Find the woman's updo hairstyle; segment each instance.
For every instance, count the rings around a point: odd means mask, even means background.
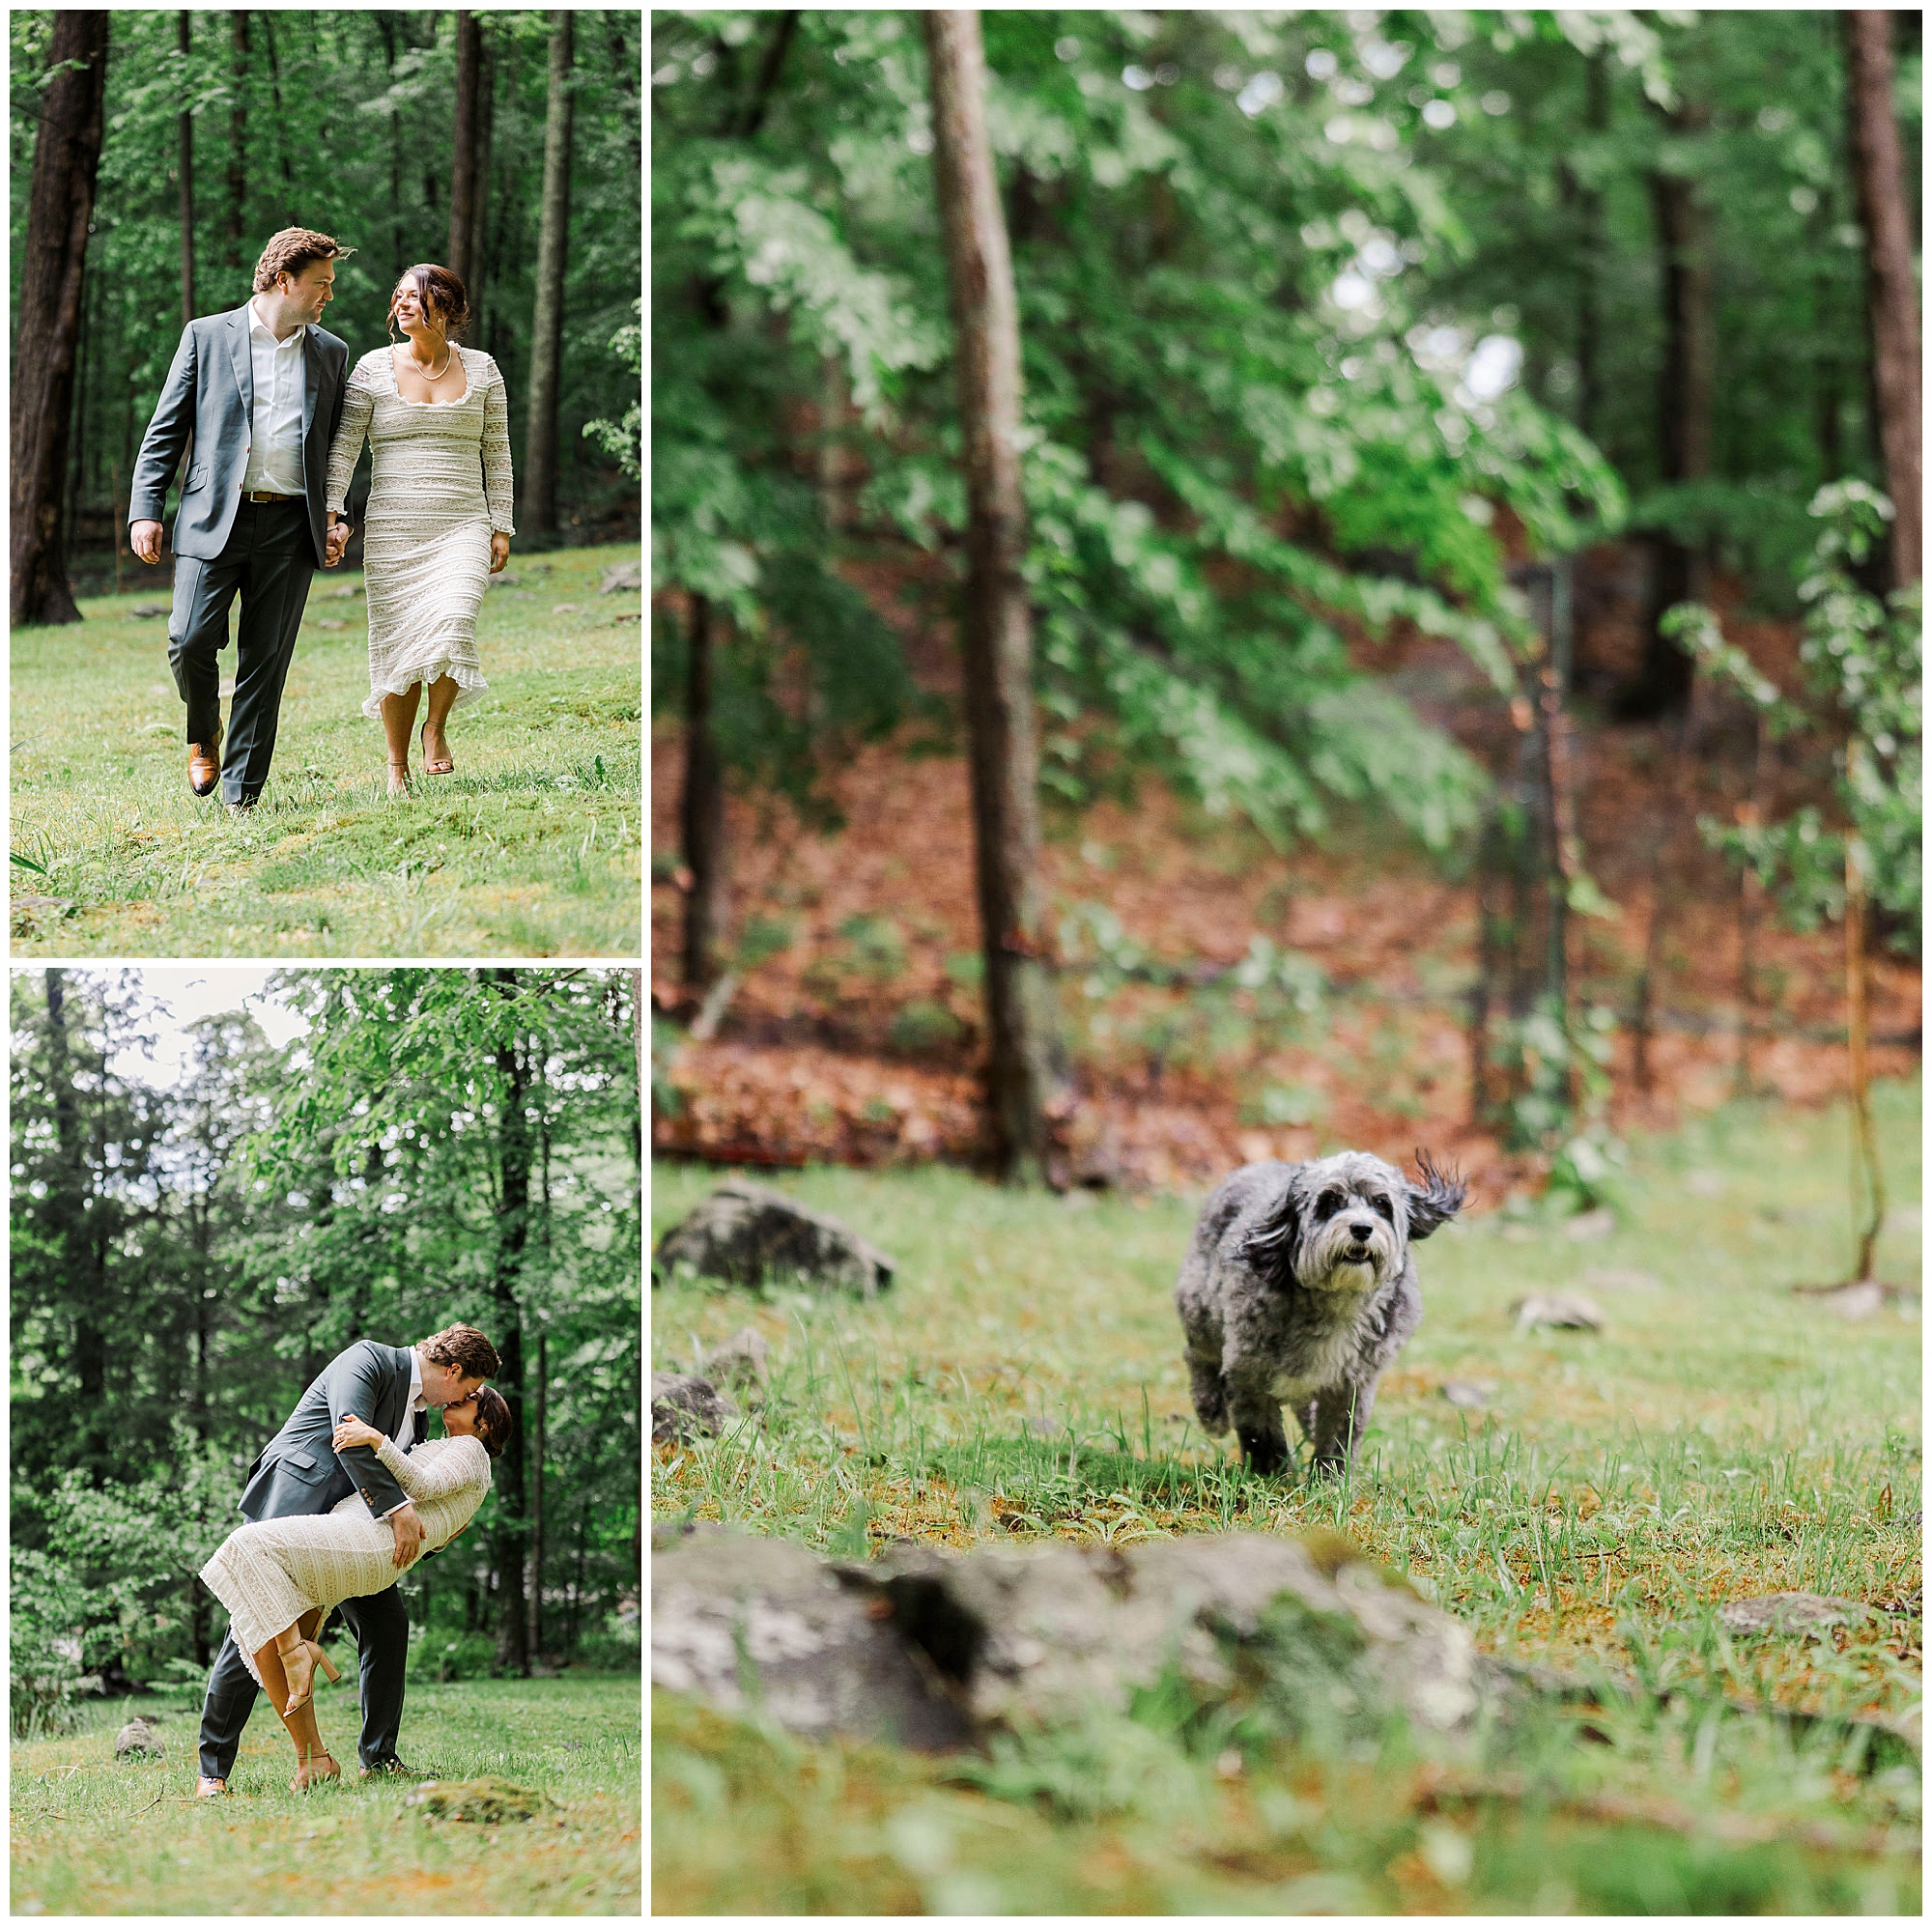
[[[475,1418],[476,1435],[493,1460],[499,1457],[511,1434],[512,1417],[507,1402],[492,1387],[486,1384],[480,1387],[475,1398]]]
[[[412,281],[425,314],[433,312],[440,319],[445,335],[452,340],[460,339],[468,326],[470,311],[464,283],[451,269],[435,264],[418,264],[405,269],[397,284],[399,290],[403,281]],[[395,297],[392,293],[388,315],[389,326],[393,328],[396,315]]]

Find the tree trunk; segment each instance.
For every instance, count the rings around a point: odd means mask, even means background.
[[[403,147],[400,113],[392,110],[389,117],[390,140],[391,284],[398,280],[406,264],[404,242],[404,220],[401,186]],[[383,47],[387,73],[393,85],[397,48],[395,28],[391,16],[384,12],[374,14]]]
[[[1873,1279],[1875,1249],[1886,1212],[1884,1184],[1870,1102],[1868,1051],[1869,1028],[1864,941],[1867,907],[1864,851],[1861,838],[1854,831],[1847,836],[1845,861],[1845,923],[1849,1091],[1854,1130],[1852,1204],[1856,1219],[1862,1207],[1855,1283]],[[1855,739],[1848,751],[1848,760],[1861,754],[1863,746]]]
[[[1662,269],[1666,349],[1659,386],[1659,431],[1662,477],[1666,486],[1697,482],[1711,475],[1716,348],[1710,213],[1694,177],[1660,171],[1650,177]],[[1617,706],[1627,720],[1652,719],[1681,712],[1689,702],[1693,673],[1692,658],[1657,627],[1663,612],[1680,602],[1706,600],[1709,577],[1704,545],[1668,528],[1656,533],[1646,652],[1638,677]],[[1707,125],[1708,111],[1691,105],[1671,118],[1674,132],[1693,133]]]
[[[983,53],[977,12],[934,12],[924,14],[930,66],[938,195],[951,282],[969,511],[963,643],[976,842],[976,877],[981,924],[989,1043],[988,1100],[998,1169],[1007,1181],[1034,1181],[1047,1173],[1053,988],[1047,966],[1038,868],[1040,838],[1031,651],[1031,611],[1023,573],[1027,535],[1020,465],[1020,352],[1010,256],[986,127]]]
[[[11,405],[11,620],[15,626],[79,621],[67,572],[66,478],[86,254],[101,144],[110,15],[103,11],[55,13],[49,61],[52,77],[42,99],[28,207],[26,240],[14,288],[16,336]]]
[[[1896,513],[1891,532],[1893,584],[1901,587],[1921,579],[1922,559],[1919,330],[1912,239],[1894,105],[1889,12],[1853,9],[1841,14],[1845,42],[1853,156],[1860,219],[1865,238],[1869,321],[1878,417],[1877,426],[1889,494]]]
[[[1601,429],[1603,394],[1601,283],[1605,238],[1604,195],[1598,185],[1578,185],[1578,211],[1577,422],[1583,433],[1595,439]],[[1587,61],[1585,125],[1593,135],[1607,131],[1610,122],[1609,56],[1601,49]]]
[[[497,1662],[519,1676],[528,1676],[529,1655],[524,1575],[526,1568],[527,1529],[526,1503],[521,1290],[528,1234],[532,1152],[527,1107],[529,1068],[514,1037],[495,1053],[499,1079],[498,1164],[499,1193],[498,1249],[494,1287],[495,1343],[502,1365],[495,1383],[512,1411],[512,1433],[497,1461],[494,1480],[498,1507],[495,1555],[502,1580],[497,1628]],[[519,974],[513,967],[495,970],[494,979],[506,1001],[516,994]]]
[[[716,739],[713,713],[714,655],[714,612],[709,597],[693,596],[688,647],[686,713],[686,755],[682,807],[683,855],[690,881],[684,909],[683,985],[696,999],[711,986],[719,971],[727,884],[724,772]]]
[[[179,204],[182,318],[185,328],[195,317],[193,156],[193,130],[191,114],[185,103],[177,116],[179,152]],[[183,10],[178,15],[178,44],[182,59],[182,85],[184,104],[189,97],[189,64],[191,57],[191,13]]]
[[[477,108],[475,207],[469,238],[469,271],[466,281],[470,300],[472,338],[483,339],[485,327],[486,292],[493,259],[487,243],[493,148],[497,60],[493,36],[486,24],[481,31],[481,69]]]
[[[446,265],[468,288],[471,273],[470,261],[475,225],[478,185],[478,106],[483,60],[481,25],[475,12],[459,9],[455,14],[457,54],[452,168]]]
[[[545,1457],[547,1430],[548,1332],[540,1322],[538,1332],[533,1443],[529,1611],[529,1648],[532,1656],[540,1657],[543,1651],[542,1606],[545,1542]]]
[[[248,11],[240,9],[233,14],[233,95],[230,125],[230,144],[224,233],[223,265],[233,269],[242,268],[246,180],[246,90],[249,45]]]
[[[282,102],[272,10],[265,10],[263,14],[264,38],[269,68],[276,144],[284,195],[282,225],[296,225],[296,196],[288,140],[288,127]]]
[[[560,8],[551,12],[550,62],[540,229],[526,450],[526,483],[521,528],[530,536],[554,535],[557,527],[556,494],[558,456],[557,414],[573,123],[573,14]]]

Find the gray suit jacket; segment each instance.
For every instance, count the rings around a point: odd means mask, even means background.
[[[343,1418],[355,1414],[393,1438],[406,1410],[412,1379],[412,1352],[366,1340],[357,1343],[330,1361],[310,1384],[293,1413],[252,1464],[239,1508],[250,1520],[325,1514],[354,1490],[359,1490],[376,1517],[404,1503],[406,1494],[370,1446],[354,1447],[338,1455],[330,1444],[334,1428]],[[422,1442],[427,1433],[426,1414],[416,1414],[412,1442]]]
[[[252,431],[253,374],[247,303],[234,310],[195,319],[186,326],[132,472],[128,521],[161,520],[166,494],[192,432],[192,454],[180,499],[172,543],[176,554],[213,561],[220,555],[229,538],[239,506]],[[326,463],[343,409],[348,353],[347,343],[317,326],[308,326],[304,346],[305,372],[301,448],[308,516],[317,567],[326,560]]]

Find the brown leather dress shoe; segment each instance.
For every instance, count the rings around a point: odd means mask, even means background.
[[[195,1796],[197,1799],[224,1796],[227,1792],[226,1779],[206,1777],[198,1778]]]
[[[189,748],[188,778],[192,793],[198,797],[205,797],[213,792],[219,780],[219,751],[220,740],[218,732],[212,744],[191,744]]]

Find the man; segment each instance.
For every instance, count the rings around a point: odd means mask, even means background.
[[[266,780],[273,751],[283,689],[313,570],[339,560],[340,545],[327,541],[325,492],[327,458],[343,409],[347,344],[317,325],[333,293],[334,262],[355,252],[317,231],[289,227],[270,238],[256,266],[253,297],[242,307],[188,323],[134,467],[129,497],[130,546],[146,564],[159,561],[164,496],[185,451],[189,455],[174,528],[176,563],[169,638],[171,667],[186,709],[189,786],[198,797],[219,788],[231,809],[252,808]],[[217,657],[228,641],[228,609],[240,590],[237,671],[224,754]]]
[[[426,1410],[466,1402],[500,1365],[489,1339],[469,1325],[454,1324],[406,1350],[363,1340],[334,1358],[309,1386],[292,1415],[252,1464],[239,1508],[249,1520],[324,1514],[357,1490],[374,1515],[391,1523],[399,1570],[415,1558],[424,1531],[416,1511],[371,1447],[353,1447],[337,1454],[330,1443],[335,1427],[352,1414],[389,1435],[405,1450],[426,1437]],[[358,1747],[363,1775],[412,1776],[394,1753],[404,1700],[409,1617],[397,1587],[371,1596],[347,1600],[338,1608],[357,1641],[363,1723]],[[209,1678],[201,1725],[198,1799],[222,1794],[258,1687],[230,1633],[224,1639]]]

